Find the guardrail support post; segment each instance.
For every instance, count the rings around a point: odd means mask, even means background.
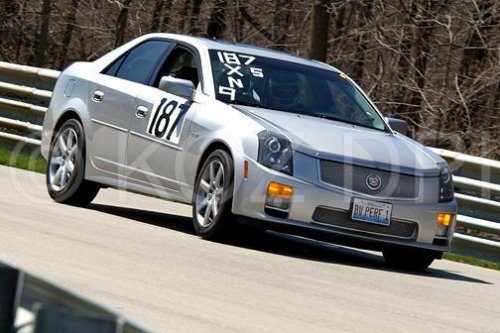
[[[0,332],[10,332],[13,328],[16,312],[16,296],[18,287],[19,271],[16,269],[6,266],[0,264]]]

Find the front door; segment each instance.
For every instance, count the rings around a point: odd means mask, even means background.
[[[156,88],[150,88],[142,91],[135,99],[135,114],[131,120],[127,154],[129,173],[129,177],[158,186],[175,190],[179,189],[179,180],[182,180],[182,169],[177,170],[177,166],[181,167],[181,161],[183,149],[189,121],[194,111],[194,104],[181,97],[161,91]]]
[[[127,166],[131,178],[172,190],[179,190],[180,186],[184,182],[183,173],[183,161],[185,142],[188,135],[190,121],[199,105],[179,96],[165,92],[157,88],[161,77],[169,75],[178,78],[191,80],[196,87],[199,82],[196,58],[192,52],[182,47],[177,47],[171,52],[157,76],[152,82],[152,86],[141,91],[136,97],[134,105],[134,115],[131,120],[127,152]]]

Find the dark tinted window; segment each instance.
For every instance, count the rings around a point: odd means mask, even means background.
[[[103,73],[108,75],[115,76],[124,60],[126,56],[126,55],[127,54],[123,55],[118,59],[104,70]]]
[[[143,84],[147,84],[152,74],[157,67],[162,57],[169,47],[170,43],[163,41],[150,41],[142,44],[130,51],[125,60],[118,70],[117,77]]]
[[[199,81],[198,73],[197,69],[197,65],[195,57],[191,52],[183,48],[177,48],[170,54],[162,67],[157,79],[155,81],[155,85],[157,86],[162,76],[171,76],[177,78],[188,80],[192,81],[195,87],[198,85]]]

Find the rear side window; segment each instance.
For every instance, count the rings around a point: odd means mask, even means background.
[[[104,70],[103,74],[112,75],[110,76],[115,76],[117,73],[126,56],[126,55],[127,54],[123,55],[113,63]]]
[[[108,74],[113,75],[113,71],[116,71],[116,77],[147,85],[151,76],[157,67],[162,58],[170,46],[169,42],[155,40],[157,41],[149,41],[141,44],[130,51],[124,60],[119,59],[105,72]]]

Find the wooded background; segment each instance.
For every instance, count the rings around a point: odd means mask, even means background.
[[[359,83],[369,94],[385,115],[396,115],[410,122],[413,137],[424,144],[499,159],[500,153],[500,0],[347,0],[339,1],[317,0],[302,1],[266,0],[0,0],[0,60],[59,69],[77,60],[93,60],[119,45],[135,37],[151,32],[170,32],[218,38],[272,48],[327,62],[342,70]]]

